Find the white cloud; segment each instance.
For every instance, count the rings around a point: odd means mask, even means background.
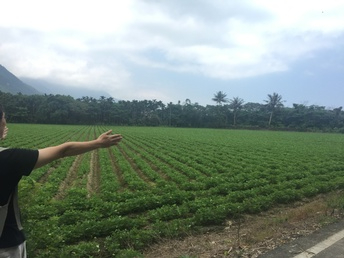
[[[173,4],[157,5],[153,9],[156,13],[146,19],[143,16],[139,27],[145,34],[139,33],[130,36],[141,40],[141,50],[156,48],[162,49],[165,54],[165,60],[160,60],[160,64],[154,60],[143,62],[147,65],[178,71],[184,71],[198,73],[202,73],[207,76],[225,79],[238,78],[287,70],[291,63],[299,59],[309,57],[314,51],[334,45],[333,37],[343,32],[344,25],[338,11],[343,5],[339,6],[336,2],[324,5],[318,1],[310,7],[297,1],[286,2],[280,1],[273,1],[255,2],[256,6],[249,1],[244,2],[249,8],[245,8],[242,3],[238,9],[243,12],[238,14],[231,11],[232,3],[226,6],[220,5],[223,9],[215,23],[210,17],[208,21],[198,19],[206,7],[211,7],[205,10],[216,9],[216,0],[213,5],[206,1],[202,9],[199,4],[195,10],[188,8],[188,2],[178,2],[174,1]],[[182,7],[191,12],[184,13]],[[136,58],[141,61],[147,57]],[[172,9],[167,12],[167,6]],[[172,18],[171,13],[177,15]],[[229,12],[227,17],[225,11]]]
[[[223,80],[249,77],[283,71],[287,71],[294,61],[311,57],[318,50],[331,47],[338,43],[335,39],[344,33],[344,1],[329,0],[325,2],[317,0],[311,2],[291,0],[287,1],[254,0],[232,1],[212,0],[166,1],[130,0],[122,1],[100,0],[47,1],[43,0],[13,0],[2,3],[0,21],[0,61],[18,76],[42,78],[77,86],[99,87],[110,92],[117,92],[121,88],[123,96],[130,95],[129,90],[141,96],[160,96],[157,90],[150,89],[146,85],[144,92],[134,87],[132,79],[135,75],[131,65],[148,68],[181,73],[190,73]],[[151,52],[160,52],[156,56]]]
[[[96,35],[104,33],[117,32],[127,23],[132,19],[131,13],[132,4],[132,0],[120,1],[116,1],[116,5],[112,0],[75,0],[71,1],[65,0],[54,1],[36,0],[27,1],[23,0],[11,0],[1,4],[2,8],[2,12],[0,18],[0,25],[7,27],[12,27],[28,29],[28,28],[46,32],[62,30],[80,31],[92,33]]]

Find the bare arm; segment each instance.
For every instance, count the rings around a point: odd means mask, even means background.
[[[118,134],[112,134],[112,130],[110,130],[100,135],[97,139],[89,141],[81,142],[67,142],[57,146],[49,147],[39,150],[39,154],[38,159],[34,168],[38,168],[43,166],[53,161],[65,157],[78,155],[90,151],[100,148],[104,148],[116,145],[122,140],[122,136]]]

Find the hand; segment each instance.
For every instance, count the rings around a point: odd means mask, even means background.
[[[99,141],[102,148],[110,147],[111,146],[116,145],[122,140],[122,136],[119,134],[112,134],[112,130],[110,130],[100,135],[97,140]]]

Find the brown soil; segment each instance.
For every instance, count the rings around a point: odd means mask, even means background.
[[[152,162],[150,161],[146,158],[141,155],[139,151],[138,151],[132,147],[128,145],[126,145],[128,149],[129,149],[134,152],[142,159],[145,160],[145,161],[152,169],[153,170],[163,179],[168,180],[170,180],[170,177],[164,173],[161,169]]]
[[[144,254],[145,258],[154,258],[158,257],[165,258],[209,258],[232,257],[257,257],[262,254],[302,236],[308,235],[325,225],[335,221],[343,217],[342,210],[338,210],[330,207],[339,193],[333,193],[326,195],[322,195],[315,198],[296,203],[292,205],[288,205],[277,207],[267,212],[264,212],[258,215],[246,215],[239,220],[229,220],[223,227],[211,228],[200,234],[188,236],[182,239],[163,239],[157,244],[149,248]]]
[[[127,185],[127,184],[124,179],[117,162],[115,161],[117,160],[110,148],[109,147],[108,151],[110,158],[111,164],[116,175],[119,183],[121,187],[119,191],[126,189]]]
[[[87,185],[88,195],[90,196],[97,193],[99,189],[100,183],[100,167],[99,163],[98,150],[96,150],[91,153],[90,168],[90,172],[88,173],[87,180]]]
[[[50,167],[43,175],[38,181],[38,182],[42,184],[46,183],[50,175],[54,172],[55,168],[56,167]]]
[[[73,163],[68,172],[67,176],[63,182],[60,185],[58,192],[54,198],[58,200],[63,199],[67,190],[68,189],[72,187],[77,177],[78,168],[79,168],[83,158],[83,155],[77,155]]]
[[[118,146],[118,148],[121,153],[125,159],[129,162],[131,166],[142,180],[148,184],[151,184],[151,182],[150,180],[142,171],[136,164],[132,158],[124,151],[123,150],[121,146]]]

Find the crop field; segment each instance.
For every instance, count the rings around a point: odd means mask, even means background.
[[[246,213],[258,213],[280,204],[291,203],[306,197],[310,197],[344,187],[344,135],[333,134],[231,130],[167,128],[135,127],[79,126],[9,124],[9,134],[2,147],[41,148],[62,143],[66,141],[81,141],[94,139],[101,133],[109,129],[122,134],[124,138],[118,146],[107,149],[101,149],[74,157],[62,159],[36,170],[28,177],[23,178],[20,184],[20,200],[25,231],[28,238],[28,250],[31,257],[136,257],[148,246],[162,238],[180,237],[204,227],[212,225],[221,225],[227,219],[234,218]]]

